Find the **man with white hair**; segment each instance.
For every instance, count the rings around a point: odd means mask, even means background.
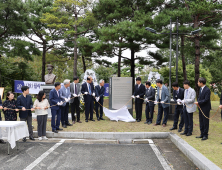
[[[104,84],[104,80],[101,79],[99,82],[99,86],[98,84],[95,88],[95,90],[96,101],[95,105],[97,120],[100,121],[100,120],[104,120],[103,117],[103,98],[105,91]],[[98,107],[100,107],[100,116],[98,113]]]
[[[62,126],[63,128],[67,128],[67,126],[71,126],[73,125],[69,123],[68,119],[69,105],[69,101],[71,96],[70,89],[70,81],[69,79],[65,79],[63,83],[64,83],[64,87],[63,85],[59,91],[61,100],[64,102],[61,108],[61,120]]]

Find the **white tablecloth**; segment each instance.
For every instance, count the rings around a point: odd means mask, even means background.
[[[28,129],[25,121],[0,121],[0,139],[5,139],[10,143],[12,150],[16,145],[16,141],[30,135],[29,134]]]

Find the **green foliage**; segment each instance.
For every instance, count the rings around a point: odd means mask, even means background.
[[[103,79],[105,82],[106,83],[110,82],[109,81],[109,77],[112,77],[114,73],[114,69],[111,67],[105,67],[101,65],[95,68],[96,75],[97,73],[99,75],[99,79]]]

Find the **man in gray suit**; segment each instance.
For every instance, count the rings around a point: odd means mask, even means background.
[[[69,104],[70,97],[71,97],[70,89],[69,85],[70,87],[70,80],[66,79],[65,81],[64,79],[64,87],[63,85],[59,91],[61,100],[63,100],[61,101],[65,103],[62,104],[61,111],[61,120],[62,126],[63,128],[67,128],[67,126],[72,126],[72,124],[70,124],[68,120]]]
[[[186,79],[183,83],[184,89],[184,100],[180,101],[182,100],[178,99],[177,102],[184,104],[183,112],[185,127],[185,129],[183,133],[180,134],[182,135],[190,136],[192,135],[193,127],[193,112],[195,112],[197,107],[194,103],[195,102],[196,94],[195,90],[190,87],[190,82],[187,80]]]
[[[164,116],[162,124],[162,126],[165,127],[167,123],[169,111],[169,104],[165,104],[168,103],[170,103],[170,95],[168,89],[165,85],[162,84],[162,80],[160,79],[159,78],[156,82],[157,86],[158,86],[157,91],[156,102],[155,100],[154,104],[158,104],[156,103],[159,102],[158,107],[158,114],[156,122],[154,125],[154,126],[159,125],[161,124],[162,116],[164,111]]]
[[[71,106],[71,111],[73,124],[75,124],[76,120],[75,112],[76,110],[77,118],[77,122],[79,123],[83,123],[80,120],[80,111],[79,107],[80,103],[80,97],[81,93],[79,81],[79,76],[78,78],[77,76],[73,78],[73,82],[70,86],[71,96],[72,99],[70,100]],[[74,97],[76,98],[73,98]]]
[[[149,124],[148,125],[152,123],[153,117],[154,108],[155,104],[154,106],[155,96],[155,89],[152,87],[150,82],[148,81],[145,83],[146,87],[145,97],[146,107],[146,111],[145,109],[146,116],[146,120],[145,124]]]

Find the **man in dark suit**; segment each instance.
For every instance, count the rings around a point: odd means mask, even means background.
[[[0,109],[3,109],[2,105],[1,94],[0,97]],[[3,141],[5,140],[0,139],[0,143],[4,144],[7,143]],[[1,115],[1,110],[0,113],[0,122],[2,120]]]
[[[146,87],[145,97],[146,105],[146,111],[145,109],[146,116],[146,120],[145,124],[149,124],[148,125],[152,123],[153,117],[154,108],[155,104],[154,106],[155,96],[155,89],[152,87],[150,82],[148,81],[145,83]]]
[[[145,91],[145,87],[142,83],[141,85],[141,79],[142,78],[138,77],[136,79],[136,84],[134,88],[134,93],[132,97],[135,98],[135,102],[136,118],[137,122],[140,122],[142,117],[142,109],[143,101],[145,100],[143,100],[145,93],[146,89]]]
[[[82,86],[81,93],[84,94],[85,110],[85,121],[88,122],[89,114],[90,111],[90,120],[92,121],[96,121],[93,119],[93,115],[94,101],[95,93],[94,86],[92,82],[92,77],[90,76],[88,77],[87,78],[87,82],[83,83]]]
[[[208,117],[209,119],[210,114],[211,107],[211,103],[210,99],[211,93],[210,89],[206,86],[206,79],[204,78],[199,78],[198,81],[198,85],[200,88],[199,96],[197,102],[194,103],[201,108],[201,109],[201,110],[199,108],[199,119],[201,135],[196,137],[197,138],[202,138],[202,140],[207,140],[208,138],[209,125],[209,121],[210,120],[205,117]],[[201,111],[202,110],[203,112],[206,115],[204,116]]]
[[[61,116],[61,107],[63,103],[60,97],[59,90],[61,88],[61,84],[60,82],[56,82],[55,84],[55,88],[51,90],[49,94],[50,106],[52,106],[51,108],[51,112],[52,116],[51,121],[52,132],[57,133],[58,133],[58,130],[64,130],[59,128],[60,124]],[[57,116],[56,125],[55,122],[55,116]]]
[[[80,103],[80,96],[81,94],[79,80],[79,76],[78,78],[77,76],[73,78],[73,82],[70,86],[71,97],[72,99],[70,101],[71,105],[71,109],[72,121],[74,125],[76,121],[79,123],[83,123],[80,120],[80,111],[79,107]],[[77,115],[76,117],[75,115],[75,110]],[[77,121],[76,119],[77,116]]]
[[[96,86],[95,89],[96,102],[95,105],[97,120],[100,121],[100,120],[104,120],[103,117],[103,106],[102,108],[103,104],[103,98],[105,91],[104,84],[104,80],[100,80],[99,83],[100,84]],[[98,107],[100,107],[100,116],[98,112],[98,111]]]
[[[183,110],[183,104],[179,103],[181,102],[178,102],[184,100],[184,89],[179,87],[178,83],[177,82],[173,82],[175,83],[172,83],[172,86],[174,90],[173,93],[173,97],[174,101],[178,104],[176,105],[175,105],[174,122],[173,127],[169,130],[173,130],[177,129],[178,124],[178,120],[181,115],[181,119],[180,120],[178,132],[181,132],[184,125]]]
[[[22,90],[22,95],[18,96],[16,106],[18,109],[22,109],[19,112],[20,121],[27,121],[28,128],[29,132],[29,139],[32,140],[36,140],[33,137],[32,119],[32,111],[34,111],[33,105],[32,98],[29,94],[29,88],[28,86],[24,86],[20,89]],[[23,141],[26,142],[26,137],[25,138],[24,136]],[[27,109],[31,109],[32,110],[27,110]]]

